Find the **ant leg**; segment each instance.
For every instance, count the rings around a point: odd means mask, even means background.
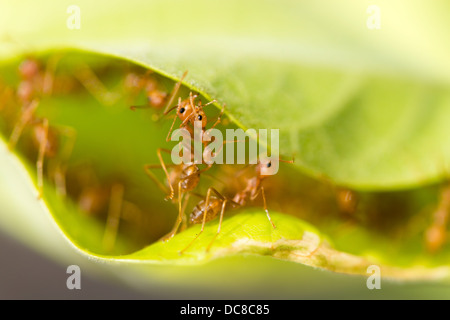
[[[184,121],[180,124],[180,128],[186,126],[189,121],[196,116],[196,112],[192,112],[188,117],[187,116],[185,120],[182,120]]]
[[[178,117],[176,117],[178,116],[174,117],[174,119],[171,125],[170,129],[166,138],[166,142],[169,142],[170,140],[171,133],[173,129],[175,122]],[[181,104],[181,98],[179,98],[179,101],[177,106]],[[172,110],[171,108],[170,110]]]
[[[30,103],[22,113],[20,118],[14,128],[10,136],[9,143],[9,149],[12,150],[14,149],[25,127],[30,121],[37,107],[38,107],[39,101],[35,99]]]
[[[442,247],[445,242],[447,237],[446,234],[446,229],[444,225],[435,221],[426,229],[425,236],[425,244],[427,248],[427,249],[430,253],[434,253],[438,251]],[[439,214],[445,215],[443,214],[447,215],[446,211]]]
[[[214,100],[213,100],[209,102],[204,105],[201,106],[204,107],[210,105],[210,104],[218,102],[215,98]],[[223,111],[225,107],[223,107],[222,109]],[[222,110],[221,115],[223,112]]]
[[[37,184],[39,193],[38,198],[41,198],[43,194],[43,169],[45,152],[47,147],[48,141],[48,134],[49,126],[48,119],[44,118],[42,121],[43,129],[43,136],[39,143],[38,159],[36,163],[37,171]]]
[[[190,178],[201,174],[209,177],[214,178],[212,175],[204,174],[203,172],[211,168],[212,166],[213,165],[208,165],[207,167],[200,170],[196,172],[190,174],[181,179],[179,182],[180,184],[183,181],[189,180]],[[220,181],[219,179],[216,180]]]
[[[61,157],[64,161],[68,161],[69,157],[70,158],[74,148],[77,135],[77,133],[75,129],[71,127],[65,126],[59,126],[55,128],[63,135],[67,138],[64,148],[61,153]]]
[[[180,251],[179,252],[180,255],[184,253],[198,238],[202,233],[203,233],[206,222],[207,211],[203,212],[203,217],[201,229],[200,231],[196,236],[185,248]],[[212,191],[214,190],[215,194],[216,192],[218,193],[214,188],[208,188],[205,204],[205,208],[208,208],[211,192]],[[221,198],[222,196],[220,195],[219,193],[220,196]]]
[[[222,207],[220,215],[219,224],[217,231],[213,238],[209,244],[206,250],[206,252],[210,252],[209,251],[213,243],[219,234],[221,230],[222,223],[226,205],[228,201],[229,200],[224,200],[222,204]]]
[[[188,192],[192,195],[193,195],[201,199],[202,199],[206,198],[202,195],[193,191]]]
[[[9,105],[13,102],[14,98],[14,92],[12,88],[4,85],[4,84],[0,82],[0,112],[1,112],[7,108],[4,107],[9,107]]]
[[[261,187],[261,193],[263,198],[264,208],[265,212],[266,212],[268,219],[270,222],[273,228],[275,229],[276,227],[271,218],[268,210],[267,205],[265,194],[264,187]]]
[[[167,104],[165,109],[164,110],[163,114],[166,115],[169,111],[170,106],[173,102],[177,93],[178,93],[179,89],[181,86],[182,82],[187,75],[188,71],[185,71],[180,79],[174,87],[173,91],[171,92],[170,97]]]
[[[175,224],[172,229],[170,233],[163,238],[163,241],[167,241],[171,239],[176,233],[181,223],[182,219],[183,212],[182,211],[182,203],[184,195],[184,193],[181,193],[181,185],[182,181],[180,180],[178,183],[178,216],[176,220]]]
[[[158,148],[157,150],[157,154],[161,164],[161,166],[166,176],[171,193],[170,194],[166,199],[173,199],[174,195],[174,189],[171,183],[168,171],[167,170],[167,169],[161,154],[161,151],[163,151],[170,154],[171,152],[171,151],[166,149]],[[181,195],[179,194],[178,196],[180,197]]]
[[[77,70],[74,75],[92,96],[99,101],[102,105],[110,106],[114,104],[120,97],[119,93],[110,92],[100,80],[97,76],[88,65],[83,63]]]
[[[145,164],[144,167],[145,172],[155,183],[163,192],[163,193],[168,194],[169,192],[165,186],[161,183],[152,171],[150,171],[150,169],[157,168],[161,169],[162,168],[160,164]]]
[[[185,194],[187,195],[182,194],[182,195],[178,197],[178,209],[179,211],[177,219],[170,233],[169,233],[161,239],[163,240],[161,241],[167,241],[171,239],[177,232],[183,220],[184,215],[187,204],[189,200],[189,193]],[[178,191],[180,195],[181,193],[181,180],[178,184]],[[183,206],[182,203],[183,199],[184,201]]]
[[[74,148],[77,134],[75,129],[71,127],[63,127],[58,127],[57,130],[63,135],[67,138],[60,156],[60,160],[57,161],[55,172],[55,176],[54,178],[57,192],[61,195],[66,196],[66,181],[65,176],[67,167],[67,163],[69,160]]]
[[[189,198],[191,194],[192,193],[187,193],[182,210],[183,214],[182,215],[182,223],[180,228],[180,232],[184,231],[187,228],[188,220],[185,213]]]
[[[216,121],[210,129],[212,129],[216,127],[221,121],[221,118],[224,112],[225,108],[225,103],[222,108],[220,113],[217,118]],[[214,100],[208,103],[203,106],[204,107],[214,102],[217,102],[217,100]]]
[[[211,156],[215,157],[219,154],[221,154],[226,143],[235,143],[244,142],[245,144],[245,140],[237,140],[229,141],[227,140],[222,142],[222,144],[218,150],[217,149],[216,151],[214,147],[215,152],[211,152],[212,150],[208,147],[212,137],[208,137],[209,133],[209,130],[214,129],[212,128],[209,129],[203,132],[203,135],[202,142],[204,146],[204,150],[202,154],[203,158],[205,161],[205,163],[210,162],[212,162]]]
[[[252,202],[261,192],[262,195],[264,207],[264,209],[266,213],[268,219],[274,229],[276,228],[276,227],[271,218],[267,207],[266,199],[264,189],[265,188],[261,186],[259,189],[251,198]]]
[[[192,109],[193,110],[197,109],[195,107],[194,101],[197,96],[194,97],[193,93],[191,92],[190,91],[189,98],[189,102]]]
[[[212,164],[211,164],[209,165],[208,165],[204,168],[193,174],[191,175],[197,174],[201,174],[206,171],[210,169],[212,166]]]
[[[57,65],[60,59],[62,58],[61,55],[56,55],[48,59],[46,68],[43,79],[42,92],[42,93],[44,97],[49,96],[52,94],[54,81],[54,76],[56,68]]]
[[[125,76],[122,81],[118,85],[117,91],[121,91],[123,96],[127,95],[127,105],[133,102],[143,89],[148,78],[150,70],[147,71],[144,76],[142,76],[132,71],[128,70]],[[134,107],[129,107],[133,110],[134,110]]]
[[[212,180],[219,182],[224,186],[226,186],[226,183],[222,180],[212,175],[207,173],[203,173],[202,176],[206,177]]]
[[[114,247],[117,236],[122,209],[123,205],[124,186],[118,183],[112,186],[111,191],[109,206],[106,224],[103,240],[103,247],[107,252],[111,251]]]
[[[186,127],[187,123],[196,115],[193,111],[185,120],[183,120],[179,127],[182,128],[182,127]],[[175,116],[170,128],[170,129],[166,138],[166,142],[168,142],[170,141],[170,137],[176,120],[179,117]],[[179,98],[179,102],[178,105],[169,110],[169,111],[177,107],[181,104],[181,98]]]
[[[162,169],[162,168],[161,164],[145,164],[144,167],[145,172],[148,176],[148,177],[152,179],[161,191],[166,194],[169,194],[170,192],[166,186],[160,182],[158,178],[156,176],[150,169]],[[165,165],[168,167],[172,167],[177,165]]]
[[[174,195],[174,190],[172,184],[171,185],[169,174],[167,170],[167,167],[173,167],[178,165],[171,164],[167,165],[165,164],[161,154],[161,151],[171,153],[171,151],[166,149],[158,148],[157,150],[157,154],[160,161],[160,164],[155,165],[151,164],[144,165],[144,169],[146,173],[157,185],[163,192],[167,194],[168,193],[166,188],[149,169],[154,168],[162,168],[166,176],[170,190],[170,195],[166,196],[166,200],[171,199],[173,199]]]

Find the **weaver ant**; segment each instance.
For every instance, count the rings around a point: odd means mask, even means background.
[[[143,167],[146,173],[157,185],[165,194],[168,194],[165,199],[168,200],[172,200],[175,194],[174,187],[176,184],[178,193],[178,209],[179,213],[175,224],[170,233],[163,237],[163,240],[168,240],[175,235],[182,221],[183,217],[182,213],[189,199],[190,192],[196,188],[200,181],[200,175],[212,167],[210,165],[202,169],[192,162],[185,164],[165,164],[161,152],[171,153],[171,151],[166,149],[158,148],[157,153],[160,163],[158,164],[147,164]],[[150,170],[155,168],[163,169],[169,189],[156,178],[155,174]],[[183,199],[185,194],[186,194],[184,201],[184,206],[182,206]],[[166,168],[171,168],[170,173]]]
[[[146,173],[166,195],[165,200],[173,200],[175,194],[174,185],[177,186],[178,215],[176,222],[171,232],[167,236],[163,237],[163,240],[167,240],[173,237],[176,233],[183,219],[186,206],[189,200],[190,194],[199,184],[201,174],[213,179],[219,180],[218,179],[208,174],[203,173],[212,167],[212,164],[207,164],[205,168],[201,169],[198,166],[192,159],[192,154],[190,163],[172,164],[165,164],[161,152],[171,154],[171,150],[161,148],[157,148],[157,154],[160,164],[147,164],[143,166]],[[161,183],[155,175],[150,169],[163,169],[169,190],[165,185]],[[224,141],[223,144],[237,142],[235,141]],[[170,172],[167,168],[171,168]],[[184,199],[184,205],[182,203]]]
[[[104,252],[109,253],[113,252],[118,254],[120,248],[116,245],[119,234],[126,235],[138,242],[145,241],[147,244],[149,228],[154,229],[159,225],[149,219],[149,212],[142,210],[142,203],[139,205],[139,200],[132,192],[127,192],[129,184],[127,177],[118,172],[99,175],[98,169],[90,160],[74,163],[67,172],[68,186],[68,193],[70,197],[78,207],[80,213],[91,218],[95,218],[104,224],[103,233],[100,239]]]
[[[171,93],[163,113],[163,117],[167,115],[171,112],[176,109],[176,115],[172,123],[166,139],[167,142],[170,141],[170,137],[176,120],[177,118],[181,120],[180,128],[187,128],[192,133],[192,127],[187,126],[189,125],[194,126],[195,121],[201,121],[202,135],[205,130],[208,120],[203,108],[213,103],[217,102],[217,100],[213,100],[203,105],[200,99],[196,104],[195,101],[199,96],[190,92],[189,97],[183,100],[179,96],[177,105],[171,107],[172,104],[181,86],[183,80],[187,75],[187,71],[185,71],[181,78],[175,85]],[[222,108],[221,112],[213,126],[209,129],[212,129],[220,123],[224,108]],[[149,108],[152,106],[135,106],[129,107],[133,110],[138,109]],[[157,96],[162,94],[157,92],[151,91]],[[138,78],[138,86],[140,86]],[[149,95],[149,99],[151,102],[151,98]],[[159,98],[158,101],[162,101]]]
[[[159,109],[165,106],[167,102],[168,94],[167,92],[161,90],[158,86],[158,82],[153,78],[149,76],[151,72],[149,69],[144,76],[133,72],[129,72],[126,76],[124,82],[124,87],[126,91],[131,93],[134,96],[138,95],[143,89],[147,99],[150,107],[157,109]],[[137,108],[144,108],[141,106],[132,106],[131,109],[133,110]]]
[[[55,60],[54,59],[51,67],[47,67],[47,71],[43,74],[37,61],[31,59],[27,59],[19,66],[19,73],[22,79],[18,87],[17,96],[22,104],[22,108],[20,114],[19,119],[16,123],[9,138],[9,149],[13,151],[24,130],[29,125],[32,129],[32,138],[33,142],[38,149],[38,155],[36,164],[37,168],[37,182],[40,198],[43,192],[43,175],[44,157],[55,159],[61,149],[60,146],[59,136],[64,134],[67,138],[65,148],[61,151],[60,158],[67,161],[73,149],[76,134],[74,129],[69,127],[56,126],[50,126],[47,118],[39,118],[35,114],[40,101],[38,97],[50,94],[52,90],[53,76],[50,70],[54,69]],[[64,174],[65,168],[58,163],[55,172],[55,183],[60,194],[66,195]]]
[[[149,104],[136,106],[136,105],[130,107],[131,110],[151,108],[156,108],[158,109],[166,105],[163,114],[164,116],[174,109],[169,109],[180,87],[183,80],[187,76],[187,71],[183,74],[181,78],[175,85],[170,96],[165,92],[161,91],[158,89],[156,80],[148,78],[148,76],[151,71],[149,70],[144,76],[138,75],[134,73],[130,73],[126,76],[125,81],[125,87],[135,95],[140,91],[145,89],[147,98]],[[170,98],[167,100],[168,96]]]
[[[98,214],[105,211],[107,212],[105,229],[103,237],[103,248],[107,251],[111,251],[114,247],[119,227],[120,220],[122,215],[124,198],[124,186],[120,183],[115,183],[110,186],[91,186],[83,189],[79,197],[78,204],[80,209],[85,212],[92,214]]]
[[[440,199],[437,207],[435,211],[434,211],[432,224],[426,229],[425,236],[425,244],[429,252],[434,253],[438,251],[443,246],[447,239],[447,227],[449,218],[450,208],[450,183],[446,183],[441,190],[440,195]]]
[[[227,203],[232,204],[235,208],[244,206],[250,201],[255,200],[261,193],[263,200],[264,210],[271,225],[275,230],[276,227],[271,218],[268,209],[264,189],[262,185],[263,180],[268,177],[264,172],[272,166],[272,162],[267,160],[259,161],[255,166],[255,176],[246,180],[246,186],[241,190],[237,191],[232,198],[227,198],[222,195],[214,188],[209,188],[205,200],[201,200],[195,207],[190,216],[190,222],[194,224],[203,223],[200,231],[196,236],[180,253],[181,254],[188,249],[199,236],[203,233],[206,222],[207,222],[213,219],[220,213],[219,225],[216,234],[208,246],[207,251],[211,248],[212,244],[220,232],[224,214]],[[279,161],[293,164],[294,160],[285,160],[279,159]],[[210,194],[214,192],[215,196]]]
[[[18,69],[19,75],[21,79],[17,89],[17,96],[22,105],[28,105],[34,98],[49,96],[52,92],[54,80],[54,72],[58,58],[49,59],[45,71],[43,71],[38,61],[31,58],[26,58],[20,65]]]
[[[64,173],[65,169],[60,163],[67,161],[73,149],[76,137],[76,133],[73,128],[60,126],[50,126],[47,118],[39,118],[35,116],[35,111],[39,104],[39,100],[33,100],[22,112],[21,116],[14,128],[9,139],[9,146],[10,150],[14,149],[26,126],[32,127],[32,139],[34,144],[38,149],[38,155],[36,164],[37,170],[37,182],[40,198],[43,193],[43,179],[44,157],[55,159],[58,155],[62,160],[56,165],[55,176],[55,182],[58,192],[65,196],[66,192]],[[61,149],[59,136],[65,135],[67,139],[64,149]]]

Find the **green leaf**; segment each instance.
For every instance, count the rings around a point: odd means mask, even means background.
[[[36,15],[32,1],[10,6],[0,21],[9,36],[30,49],[75,46],[125,57],[178,79],[185,70],[189,70],[187,83],[209,97],[213,97],[226,104],[233,121],[247,128],[280,128],[281,152],[286,155],[297,154],[296,166],[319,177],[325,175],[338,183],[365,189],[382,189],[415,186],[443,177],[443,165],[449,156],[448,129],[445,120],[448,116],[450,63],[447,54],[450,44],[444,31],[449,29],[448,21],[443,14],[448,5],[444,0],[425,5],[421,2],[383,3],[378,6],[383,13],[381,30],[369,30],[366,26],[368,4],[349,1],[324,5],[316,1],[291,2],[247,1],[245,5],[238,1],[216,2],[200,0],[188,3],[174,0],[146,2],[145,6],[138,2],[93,4],[81,1],[78,5],[82,13],[81,30],[69,30],[64,23],[68,17],[66,4],[40,3]],[[24,22],[34,26],[33,31],[23,31]],[[419,51],[415,39],[422,41]],[[425,11],[425,18],[415,19]]]

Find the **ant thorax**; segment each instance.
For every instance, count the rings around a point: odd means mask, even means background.
[[[244,206],[253,195],[253,193],[257,190],[258,190],[261,180],[258,176],[257,176],[250,178],[246,179],[246,187],[241,191],[235,194],[234,198],[233,199],[234,202],[240,204],[238,205]]]
[[[19,85],[17,89],[17,96],[20,102],[24,104],[30,101],[35,97],[37,93],[35,87],[35,85],[30,81],[22,81]]]
[[[17,88],[17,96],[21,103],[28,103],[34,98],[42,94],[44,87],[43,88],[44,76],[41,67],[38,62],[32,59],[25,59],[19,67],[19,76],[22,78]]]
[[[38,62],[32,59],[26,59],[20,64],[19,69],[19,75],[20,75],[22,79],[26,79],[29,80],[31,79],[40,73],[40,69],[41,69]]]

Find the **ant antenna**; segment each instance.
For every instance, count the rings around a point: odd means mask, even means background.
[[[173,102],[177,93],[178,93],[179,89],[181,86],[182,82],[187,75],[188,71],[186,70],[183,74],[182,76],[175,86],[171,94],[165,109],[163,113],[163,115],[166,115],[169,111],[169,109]]]

